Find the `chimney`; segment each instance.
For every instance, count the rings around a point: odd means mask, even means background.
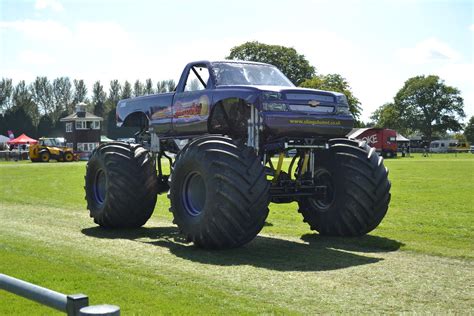
[[[83,102],[76,104],[76,109],[77,117],[82,117],[82,118],[86,116],[86,110],[87,104]]]

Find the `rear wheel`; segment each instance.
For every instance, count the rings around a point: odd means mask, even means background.
[[[66,152],[63,157],[64,157],[64,161],[67,162],[71,162],[74,160],[74,156],[73,153],[69,152]]]
[[[238,247],[251,241],[261,230],[268,214],[269,194],[269,184],[266,179],[263,166],[253,150],[249,147],[236,145],[230,138],[219,136],[206,136],[192,141],[181,151],[172,171],[169,198],[175,223],[186,237],[200,247],[218,249]]]
[[[93,152],[87,165],[85,180],[85,188],[87,207],[90,211],[90,216],[94,218],[94,222],[104,227],[140,227],[149,219],[153,212],[157,196],[157,179],[155,165],[151,155],[140,145],[117,142],[111,142],[100,146]]]
[[[374,149],[369,147],[363,142],[357,142],[345,139],[330,140],[330,149],[316,153],[315,172],[314,179],[317,185],[326,186],[326,195],[306,198],[299,200],[299,211],[311,228],[323,235],[342,236],[361,236],[376,228],[385,216],[390,199],[390,183],[388,179],[388,172],[383,163],[383,158],[378,156]]]

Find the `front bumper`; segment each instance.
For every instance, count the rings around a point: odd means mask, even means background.
[[[353,129],[354,120],[351,115],[307,115],[299,113],[285,112],[263,112],[262,115],[265,134],[277,137],[312,137],[321,136],[330,138],[335,137],[343,137]]]

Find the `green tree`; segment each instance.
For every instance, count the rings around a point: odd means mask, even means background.
[[[40,119],[37,128],[37,135],[40,137],[51,137],[51,133],[53,129],[54,125],[54,123],[51,117],[47,115],[43,115]]]
[[[4,78],[0,81],[0,109],[7,110],[11,108],[12,106],[11,98],[13,90],[12,81],[12,79]]]
[[[122,92],[122,87],[119,81],[115,79],[110,81],[109,91],[108,96],[105,103],[105,110],[103,115],[104,119],[102,127],[104,134],[108,135],[109,126],[109,122],[108,120],[109,114],[115,115],[115,109],[117,104],[121,98]],[[115,126],[115,122],[112,123],[112,128]]]
[[[88,103],[87,95],[88,91],[83,79],[80,80],[74,79],[74,87],[73,102],[73,106],[75,106],[79,103],[84,102],[84,103]]]
[[[154,94],[153,84],[151,79],[150,78],[146,80],[144,90],[144,94],[147,95]]]
[[[172,79],[170,79],[166,81],[167,92],[171,92],[175,90],[176,88],[176,84],[174,80]]]
[[[304,55],[300,54],[293,48],[277,45],[269,45],[254,41],[252,42],[248,42],[232,48],[229,55],[226,59],[250,61],[261,62],[271,64],[280,69],[295,85],[299,85],[305,80],[311,78],[316,74],[315,69],[306,59]]]
[[[55,124],[62,116],[64,112],[71,113],[73,112],[73,97],[72,86],[69,77],[61,77],[57,78],[53,81],[53,92],[54,108],[52,112],[52,119]]]
[[[34,126],[37,126],[40,118],[39,110],[37,104],[33,101],[33,97],[31,93],[29,88],[24,80],[21,80],[15,87],[13,91],[12,102],[14,107],[23,108],[24,112],[30,117]]]
[[[474,116],[471,116],[471,117],[466,126],[464,130],[464,135],[468,142],[472,144],[470,145],[474,145]]]
[[[50,115],[54,111],[53,96],[53,88],[47,77],[36,77],[35,81],[31,85],[30,89],[33,99],[33,101],[37,104],[39,111],[42,115],[47,114],[45,115]]]
[[[408,130],[404,123],[400,119],[400,113],[398,108],[392,103],[386,103],[381,106],[373,112],[370,118],[372,121],[375,127],[383,128],[387,128],[394,129],[403,134],[409,134]]]
[[[136,80],[134,84],[133,92],[133,96],[136,97],[144,95],[144,85],[138,80]]]
[[[111,80],[110,83],[109,93],[107,101],[109,101],[115,107],[116,103],[117,104],[121,97],[122,92],[122,88],[120,82],[117,80]]]
[[[394,104],[398,112],[401,123],[407,128],[420,132],[426,137],[427,141],[431,141],[434,135],[444,133],[448,130],[456,132],[462,130],[462,125],[459,120],[465,116],[463,108],[463,100],[458,89],[447,85],[437,76],[432,75],[428,76],[418,76],[408,79],[396,95],[394,99]]]
[[[36,132],[36,128],[33,123],[29,115],[26,114],[24,108],[20,107],[13,107],[6,111],[4,118],[5,127],[1,126],[5,133],[8,130],[12,130],[16,136],[20,136],[20,134],[24,133],[33,138],[37,136]]]
[[[107,98],[107,96],[104,90],[102,84],[101,86],[100,81],[96,81],[93,86],[92,93],[92,104],[94,108],[94,114],[103,118],[106,113],[105,103]]]
[[[127,99],[132,97],[132,88],[130,82],[126,81],[124,83],[121,95],[121,99]]]
[[[356,119],[358,119],[361,113],[360,101],[353,94],[351,88],[349,84],[345,78],[338,74],[330,74],[326,75],[314,75],[311,79],[307,79],[301,83],[301,87],[339,92],[343,93],[347,97],[349,105],[349,109]]]

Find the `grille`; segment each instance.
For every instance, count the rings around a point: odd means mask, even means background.
[[[332,103],[336,102],[334,96],[330,95],[317,94],[297,93],[287,93],[286,96],[287,100],[296,101],[306,101],[315,100],[321,102]]]
[[[332,106],[322,106],[312,107],[308,105],[302,105],[290,104],[289,107],[291,111],[297,111],[309,113],[330,113],[334,112],[334,107]]]

